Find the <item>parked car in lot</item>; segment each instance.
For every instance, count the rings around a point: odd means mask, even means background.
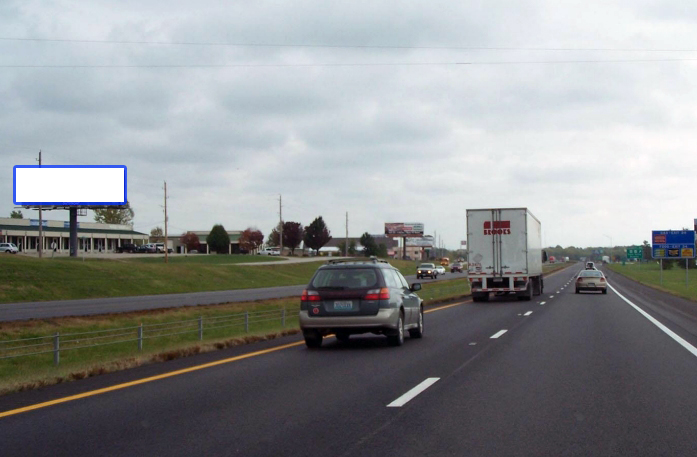
[[[438,273],[435,264],[431,263],[423,263],[417,267],[417,279],[421,279],[425,277],[429,277],[436,280]]]
[[[441,275],[445,275],[446,271],[445,266],[441,265],[438,265],[434,268],[436,268],[437,274]]]
[[[134,244],[130,243],[125,243],[120,246],[116,247],[115,251],[118,253],[133,253],[137,252],[138,247]]]
[[[415,283],[410,286],[398,270],[385,261],[376,259],[368,261],[331,261],[317,270],[302,295],[299,322],[306,344],[310,348],[317,348],[321,346],[323,338],[326,334],[334,333],[339,341],[346,342],[352,334],[370,333],[386,335],[391,345],[399,346],[403,344],[406,329],[412,338],[421,338],[423,334],[423,301],[415,292],[421,289],[421,284]]]
[[[577,294],[581,291],[600,291],[605,295],[607,292],[607,283],[606,279],[601,271],[593,269],[594,270],[584,270],[580,272],[576,280],[575,287],[575,291]]]
[[[17,254],[18,250],[17,246],[12,243],[0,243],[0,252],[11,254]]]
[[[139,253],[156,253],[157,251],[156,247],[154,243],[148,243],[138,247],[136,252]]]
[[[280,248],[276,247],[269,247],[259,250],[257,254],[261,255],[280,256]]]
[[[454,263],[450,266],[451,273],[457,272],[462,273],[463,271],[463,267],[462,263],[458,262]]]
[[[164,243],[155,243],[155,248],[157,253],[164,253],[165,246]],[[168,247],[167,250],[168,253],[172,253],[173,251],[173,249]]]

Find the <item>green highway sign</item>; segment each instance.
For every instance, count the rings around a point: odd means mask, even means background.
[[[634,247],[630,248],[627,248],[627,258],[630,259],[642,259],[643,257],[643,248],[641,247]]]

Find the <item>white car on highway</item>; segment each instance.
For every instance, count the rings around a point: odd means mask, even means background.
[[[438,275],[444,275],[446,272],[445,267],[441,265],[437,265],[435,268],[437,272]]]

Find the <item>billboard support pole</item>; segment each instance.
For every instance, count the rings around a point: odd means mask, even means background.
[[[661,257],[660,262],[660,285],[663,286],[663,271],[662,264],[663,259]]]
[[[69,239],[70,257],[77,257],[78,245],[78,230],[77,223],[78,207],[69,207]]]
[[[685,259],[686,265],[686,289],[688,286],[688,280],[689,264],[688,266],[689,259],[687,258]]]

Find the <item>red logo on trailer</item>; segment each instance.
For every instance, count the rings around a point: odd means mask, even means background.
[[[510,225],[510,221],[493,221],[493,228],[491,220],[484,222],[484,235],[510,235],[511,233]]]

